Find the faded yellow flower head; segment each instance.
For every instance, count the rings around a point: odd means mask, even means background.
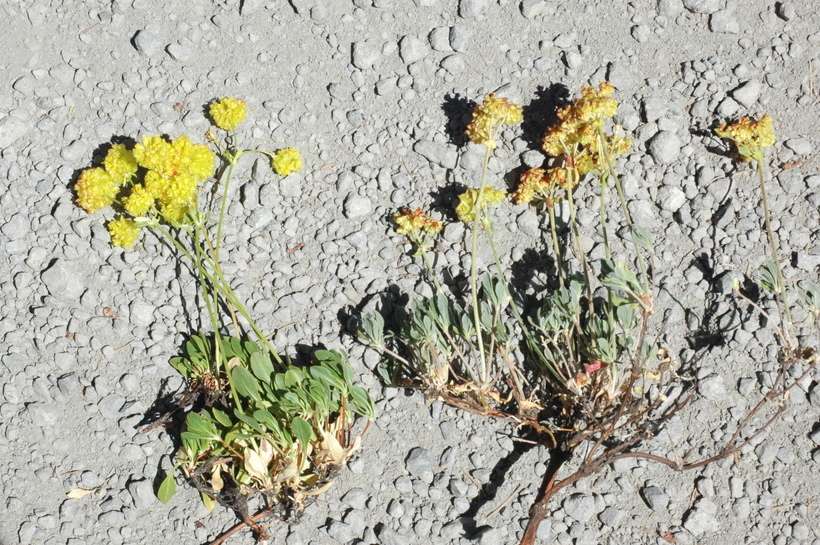
[[[472,120],[465,132],[472,142],[492,148],[496,146],[494,139],[494,134],[498,126],[503,124],[510,125],[523,121],[523,112],[521,107],[505,98],[497,97],[493,92],[484,97],[484,101],[474,109]]]
[[[773,129],[773,119],[766,114],[756,121],[746,117],[741,117],[739,121],[730,125],[724,122],[721,126],[715,129],[715,133],[720,137],[734,141],[736,149],[736,157],[747,163],[753,159],[759,160],[763,158],[763,150],[771,146],[777,141]]]
[[[210,105],[209,112],[216,126],[227,131],[232,131],[246,118],[247,112],[247,106],[243,100],[231,97],[226,97]]]
[[[96,168],[87,169],[82,171],[75,185],[75,190],[77,194],[77,203],[89,213],[93,213],[112,204],[114,201],[119,190],[119,186],[115,179],[103,168]]]
[[[476,218],[476,207],[480,189],[468,189],[459,196],[459,202],[455,209],[457,215],[460,220],[464,222],[473,222]],[[490,205],[494,205],[502,201],[507,195],[506,191],[485,187],[482,193],[479,207],[481,211],[485,209]]]
[[[442,231],[443,226],[442,222],[434,219],[426,215],[421,208],[414,210],[408,208],[404,208],[394,213],[393,219],[397,226],[396,232],[402,235],[410,236],[421,231],[430,234],[437,234]]]
[[[303,162],[299,151],[295,148],[292,147],[279,150],[274,155],[271,161],[271,165],[273,169],[278,175],[285,176],[303,169]]]
[[[130,249],[134,246],[140,234],[141,228],[135,221],[126,218],[120,217],[108,223],[108,229],[114,246]]]
[[[560,200],[556,194],[556,187],[566,190],[571,190],[573,187],[569,187],[566,175],[566,169],[561,167],[553,167],[548,169],[538,168],[532,168],[521,175],[519,187],[511,196],[516,204],[522,204],[531,202],[535,200],[543,200],[548,206],[552,206],[556,201]]]

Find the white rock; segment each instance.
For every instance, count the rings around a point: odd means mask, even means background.
[[[528,19],[531,19],[540,15],[545,12],[547,5],[546,0],[522,0],[520,7],[523,16]]]
[[[762,86],[761,82],[754,80],[749,80],[731,92],[731,96],[735,99],[734,100],[747,109],[752,107],[759,97]]]
[[[656,163],[663,165],[672,163],[679,157],[682,145],[679,137],[674,133],[667,131],[660,131],[653,137],[649,143],[648,149],[650,154]]]
[[[687,199],[684,191],[679,188],[671,186],[664,186],[659,189],[657,197],[657,202],[661,209],[674,213],[678,211],[683,205]]]
[[[450,43],[450,27],[435,27],[430,33],[428,37],[429,42],[432,49],[442,52],[448,52],[452,50]]]
[[[737,34],[741,29],[733,11],[726,9],[715,12],[711,15],[709,25],[712,32]]]
[[[353,65],[358,68],[363,69],[372,68],[375,63],[380,59],[381,55],[380,48],[375,43],[369,42],[355,42],[352,47],[352,55]]]
[[[483,14],[487,6],[487,0],[459,0],[459,8],[458,12],[461,17],[466,18],[473,18]]]
[[[407,65],[418,61],[424,58],[428,54],[428,49],[424,42],[415,36],[407,35],[402,38],[399,44],[399,52],[402,59]]]
[[[658,0],[657,7],[659,15],[669,18],[675,17],[683,11],[684,7],[682,0]]]
[[[695,13],[708,14],[714,13],[720,9],[721,0],[683,0],[684,7],[690,11]]]
[[[162,44],[156,36],[151,31],[144,29],[138,31],[134,37],[134,45],[139,52],[150,57],[156,55],[162,51]]]

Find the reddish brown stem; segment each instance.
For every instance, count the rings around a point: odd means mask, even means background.
[[[249,527],[258,534],[259,539],[267,539],[267,534],[262,527],[255,522],[262,519],[269,515],[272,508],[268,508],[257,514],[244,520],[225,532],[208,545],[221,545],[226,540],[234,534],[245,527]]]
[[[564,480],[556,482],[558,473],[563,466],[572,456],[572,451],[564,451],[557,448],[551,450],[549,464],[545,472],[538,498],[530,509],[530,518],[520,545],[534,545],[539,526],[548,513],[549,502],[560,489],[576,481],[581,478],[578,472]]]

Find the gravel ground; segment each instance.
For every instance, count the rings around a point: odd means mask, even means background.
[[[545,450],[524,448],[511,427],[423,401],[421,395],[383,389],[372,371],[377,357],[353,341],[346,318],[389,289],[425,294],[419,268],[387,220],[396,207],[451,203],[450,184],[472,184],[481,167],[481,152],[461,133],[473,102],[494,89],[522,103],[530,122],[512,129],[490,165],[499,188],[508,172],[542,162],[538,141],[556,97],[610,79],[622,104],[618,120],[635,138],[634,151],[618,163],[633,214],[655,237],[661,286],[658,310],[670,312],[665,341],[684,361],[693,355],[691,344],[709,345],[699,361],[700,397],[650,447],[659,453],[684,453],[722,437],[774,374],[773,331],[732,301],[731,275],[753,272],[766,256],[756,178],[732,162],[709,130],[718,120],[740,115],[772,115],[779,140],[770,155],[773,221],[791,279],[818,278],[820,182],[818,99],[812,69],[820,70],[819,1],[640,0],[633,2],[518,0],[190,0],[9,0],[0,2],[5,31],[0,36],[0,283],[0,461],[0,544],[204,544],[237,520],[220,507],[210,514],[187,485],[165,506],[153,497],[158,471],[170,469],[173,440],[164,430],[142,435],[135,427],[158,397],[182,386],[167,360],[195,326],[180,309],[193,307],[194,280],[151,235],[130,253],[111,248],[101,217],[87,215],[72,202],[71,184],[99,147],[117,136],[184,133],[199,141],[208,126],[202,105],[223,95],[245,98],[251,110],[241,137],[263,148],[299,147],[307,165],[302,172],[280,180],[264,164],[242,163],[226,233],[226,272],[279,347],[326,345],[348,349],[363,383],[379,401],[380,416],[366,437],[361,455],[296,526],[273,525],[274,544],[516,543],[544,469]],[[543,544],[820,543],[818,424],[820,386],[808,380],[792,393],[793,407],[766,437],[734,458],[686,475],[643,462],[621,464],[562,493],[541,530]],[[512,249],[505,262],[521,278],[543,285],[538,257],[545,246],[534,211],[506,204],[496,213],[499,243]],[[457,272],[467,256],[458,224],[446,230],[436,266]],[[579,220],[595,257],[595,192],[581,188]],[[74,487],[95,490],[79,500],[65,497]],[[247,532],[232,543],[253,543]]]

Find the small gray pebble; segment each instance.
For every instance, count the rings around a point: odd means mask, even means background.
[[[130,481],[127,486],[127,489],[137,509],[146,509],[152,506],[156,499],[152,485],[150,481],[143,479],[142,480]]]
[[[433,481],[433,467],[437,462],[436,457],[431,451],[420,447],[411,450],[405,462],[405,467],[409,474],[422,480],[428,483]]]
[[[449,42],[452,49],[457,52],[463,52],[467,50],[470,34],[468,31],[460,26],[455,26],[450,28],[449,35]]]
[[[187,44],[179,43],[169,44],[167,49],[168,54],[175,60],[184,62],[190,60],[193,56],[195,52],[194,48]]]
[[[598,517],[601,522],[605,525],[612,528],[617,527],[623,518],[625,511],[612,506],[609,506],[601,512]]]
[[[338,543],[343,544],[348,544],[360,536],[355,535],[350,525],[344,522],[333,520],[327,528],[327,534]]]
[[[752,107],[759,97],[762,87],[761,81],[753,80],[749,80],[731,92],[731,94],[735,101],[747,109]]]
[[[813,147],[809,139],[803,138],[792,138],[785,141],[784,144],[786,147],[794,152],[798,155],[807,156],[811,155],[813,151]]]
[[[462,56],[457,53],[448,56],[443,59],[440,64],[443,69],[452,74],[455,75],[459,74],[464,71],[466,66]]]
[[[345,217],[352,219],[367,216],[372,210],[372,201],[367,197],[354,194],[348,197],[344,202],[343,210]]]
[[[342,498],[342,502],[354,509],[364,509],[369,498],[368,492],[362,488],[353,488],[346,493]]]
[[[530,19],[534,18],[544,13],[547,8],[547,2],[544,0],[524,0],[521,2],[520,9],[522,14],[525,18]]]
[[[660,487],[652,485],[654,486],[647,486],[641,489],[641,495],[646,503],[654,512],[662,509],[666,509],[669,503],[669,497]]]
[[[705,533],[710,533],[718,531],[720,528],[720,524],[715,517],[707,513],[703,510],[695,508],[687,515],[683,524],[684,528],[697,537],[699,537]]]
[[[736,17],[733,11],[725,8],[714,13],[710,17],[709,25],[711,32],[737,34],[740,30],[740,26]]]
[[[777,16],[786,21],[793,19],[796,15],[796,11],[794,6],[791,2],[786,1],[782,2],[775,2],[776,12]]]
[[[100,414],[107,418],[115,418],[120,416],[120,411],[125,402],[125,398],[117,394],[112,393],[103,398],[99,403],[98,406]]]
[[[402,59],[407,65],[418,61],[424,58],[428,54],[428,49],[425,43],[415,36],[407,35],[402,38],[399,43],[399,52]]]
[[[483,14],[487,7],[487,0],[459,0],[458,15],[464,18],[473,18]]]
[[[420,140],[414,145],[413,150],[422,155],[425,159],[442,167],[449,169],[455,168],[458,158],[458,152],[447,145],[429,140]]]
[[[710,400],[715,401],[722,399],[726,394],[726,388],[722,376],[715,374],[711,374],[699,381],[698,386],[698,391],[701,395]]]
[[[157,55],[162,49],[162,44],[156,36],[151,31],[144,29],[137,31],[133,39],[134,45],[139,52],[150,57]]]
[[[361,69],[367,69],[372,68],[375,63],[380,59],[381,55],[380,47],[376,44],[371,42],[354,42],[352,48],[352,58],[354,66]]]
[[[595,505],[595,500],[592,496],[584,494],[573,494],[562,502],[562,506],[567,516],[579,522],[585,522],[591,518],[596,514]]]
[[[410,545],[416,542],[416,536],[411,533],[401,533],[388,527],[383,525],[378,535],[381,545]]]
[[[0,228],[0,232],[9,240],[17,240],[23,238],[27,233],[31,231],[31,227],[28,219],[23,213],[16,213]]]
[[[684,7],[682,0],[658,0],[657,7],[659,15],[669,18],[674,18],[683,11]]]
[[[448,52],[452,50],[450,43],[450,35],[451,29],[448,27],[437,27],[432,30],[428,36],[428,40],[432,49],[441,52]]]
[[[49,268],[42,272],[40,278],[50,294],[55,297],[67,300],[77,300],[85,289],[83,279],[71,268],[65,264],[65,261],[57,259]]]
[[[657,197],[657,202],[661,209],[671,212],[677,212],[687,200],[685,192],[679,188],[671,186],[664,186],[659,189]]]
[[[656,163],[663,165],[672,163],[679,157],[682,145],[679,137],[674,133],[667,131],[660,131],[650,140],[648,148],[650,154]]]
[[[709,14],[713,13],[719,10],[721,6],[721,0],[683,0],[683,4],[686,9],[694,13]]]
[[[520,230],[531,237],[537,238],[541,236],[541,223],[537,213],[534,209],[529,207],[517,217],[517,225]]]
[[[720,103],[717,108],[717,112],[720,117],[725,118],[729,118],[734,117],[740,108],[739,104],[731,97],[725,97]]]

